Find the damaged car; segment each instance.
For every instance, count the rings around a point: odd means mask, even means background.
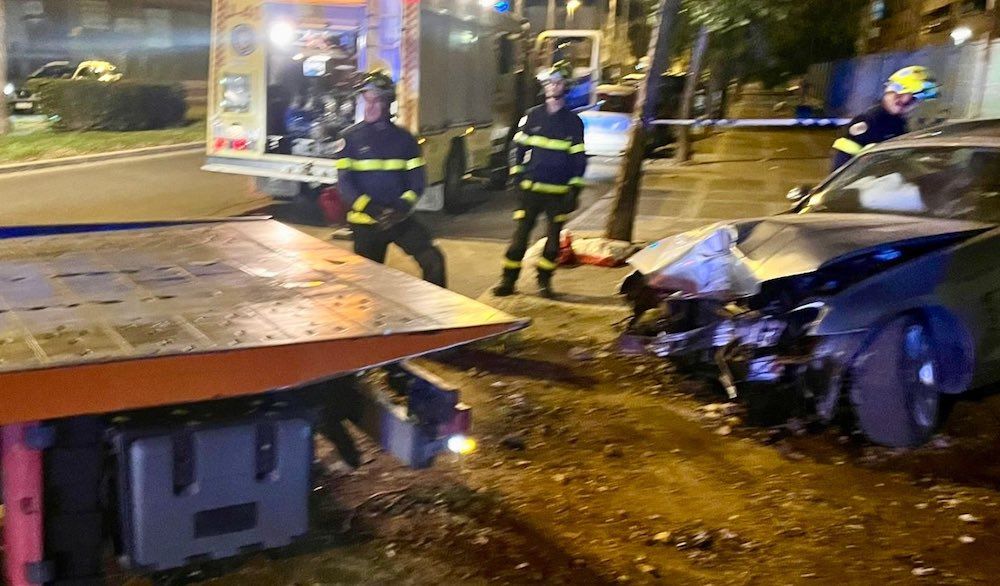
[[[791,190],[792,210],[776,216],[716,224],[654,242],[627,261],[635,269],[620,288],[635,312],[622,341],[624,349],[647,351],[718,380],[731,398],[745,401],[750,413],[811,417],[824,422],[849,414],[869,440],[889,446],[919,446],[933,433],[941,416],[942,397],[1000,382],[1000,120],[950,124],[893,139],[864,152],[817,187]]]

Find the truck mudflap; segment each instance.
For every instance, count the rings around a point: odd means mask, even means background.
[[[19,230],[5,240],[0,256],[0,337],[4,350],[0,366],[0,424],[121,411],[247,395],[298,387],[524,328],[528,322],[352,254],[274,221],[256,220],[161,225],[105,226],[83,233],[67,227]]]
[[[3,530],[6,583],[12,586],[24,586],[42,584],[51,580],[53,575],[51,563],[44,561],[43,449],[48,442],[43,438],[42,430],[37,423],[21,423],[3,426],[0,430],[0,460],[3,472],[0,476],[5,507]]]

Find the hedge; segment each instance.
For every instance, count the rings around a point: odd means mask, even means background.
[[[157,129],[184,124],[186,108],[183,87],[179,84],[150,83],[138,81],[121,81],[109,83],[92,80],[76,80],[55,79],[51,80],[31,80],[27,88],[37,94],[42,112],[48,115],[58,117],[54,127],[59,130],[99,130],[122,131]]]

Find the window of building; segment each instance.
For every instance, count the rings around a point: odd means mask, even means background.
[[[963,0],[961,7],[962,14],[969,14],[985,12],[988,6],[988,0]]]
[[[932,34],[942,32],[950,28],[951,14],[951,5],[946,5],[929,12],[923,15],[921,25],[922,32],[926,34]]]
[[[870,6],[870,16],[872,22],[878,22],[884,20],[886,17],[886,4],[884,0],[873,0]]]

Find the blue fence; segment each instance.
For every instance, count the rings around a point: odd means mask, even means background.
[[[1000,42],[995,42],[991,48],[984,42],[975,42],[959,46],[933,46],[910,52],[896,52],[867,55],[851,59],[815,65],[811,67],[807,77],[810,99],[823,104],[825,116],[850,117],[866,109],[879,100],[886,80],[894,71],[909,65],[923,65],[933,70],[942,86],[941,98],[922,105],[914,118],[915,126],[919,127],[940,120],[1000,116],[1000,98],[996,95],[1000,80]]]

